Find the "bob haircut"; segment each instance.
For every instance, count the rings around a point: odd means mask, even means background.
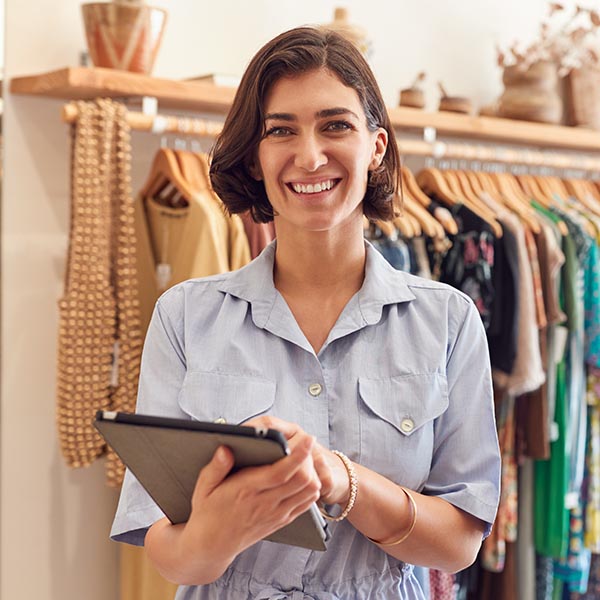
[[[388,133],[388,146],[381,165],[369,173],[367,188],[363,201],[363,213],[370,219],[390,220],[396,216],[394,199],[398,188],[400,158],[391,123],[376,80],[366,61],[356,47],[336,32],[312,27],[300,27],[282,33],[262,47],[250,62],[243,76],[221,133],[213,147],[210,174],[212,186],[230,214],[250,211],[255,222],[268,222],[273,220],[274,212],[266,194],[263,182],[253,178],[250,171],[256,157],[258,146],[264,135],[264,106],[266,97],[272,87],[280,78],[302,74],[312,70],[325,68],[337,76],[342,83],[356,91],[366,116],[367,127],[371,132],[382,126]]]

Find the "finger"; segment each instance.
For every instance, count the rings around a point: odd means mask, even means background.
[[[258,483],[259,489],[264,490],[280,487],[289,481],[304,468],[308,468],[306,476],[308,482],[314,469],[312,465],[312,458],[311,453],[314,442],[314,437],[305,434],[301,440],[293,447],[290,454],[270,465],[268,469],[261,469],[261,479]]]
[[[319,498],[319,492],[316,486],[309,486],[298,493],[285,499],[280,499],[276,509],[282,516],[282,525],[290,522],[300,515],[307,511]]]
[[[259,427],[278,430],[289,440],[302,430],[299,425],[270,415],[264,415],[252,418],[242,424],[246,426]]]
[[[210,462],[201,470],[195,487],[194,496],[207,497],[227,476],[231,470],[234,464],[234,456],[230,449],[224,446],[220,446],[214,454]]]

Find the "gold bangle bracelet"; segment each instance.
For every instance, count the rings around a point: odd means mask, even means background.
[[[417,505],[412,494],[404,487],[400,486],[402,490],[408,498],[411,508],[411,522],[409,527],[407,531],[398,539],[394,541],[390,542],[381,542],[366,536],[370,541],[380,546],[394,546],[399,544],[403,542],[410,536],[414,529],[417,521]]]
[[[350,488],[348,502],[339,516],[333,516],[328,513],[320,506],[319,507],[320,512],[325,519],[336,522],[344,520],[352,509],[355,503],[358,490],[358,479],[353,465],[346,455],[341,452],[336,450],[332,450],[332,453],[339,457],[343,464],[347,472],[349,480]]]

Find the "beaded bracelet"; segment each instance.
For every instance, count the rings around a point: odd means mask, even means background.
[[[370,541],[380,546],[394,546],[399,544],[405,541],[410,535],[413,531],[417,521],[417,506],[413,496],[406,488],[400,486],[402,490],[406,495],[409,501],[411,508],[411,522],[409,527],[407,531],[398,539],[394,541],[390,542],[382,542],[378,541],[366,536]]]
[[[346,505],[341,514],[335,517],[326,512],[320,505],[319,509],[324,518],[331,521],[338,522],[344,520],[350,512],[354,506],[358,490],[358,479],[353,465],[346,455],[341,452],[336,450],[332,450],[332,453],[339,457],[343,463],[348,475],[350,486],[349,497]]]

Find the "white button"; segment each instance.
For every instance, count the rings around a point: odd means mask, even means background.
[[[408,433],[410,433],[414,428],[414,424],[413,420],[409,418],[404,418],[406,419],[403,419],[400,426],[403,432]]]
[[[322,388],[321,384],[318,383],[314,383],[309,386],[308,390],[311,395],[315,397],[320,395],[321,391],[322,393]]]
[[[216,419],[215,418],[214,423],[219,424],[226,424],[227,422],[225,418],[221,417],[220,417]]]

